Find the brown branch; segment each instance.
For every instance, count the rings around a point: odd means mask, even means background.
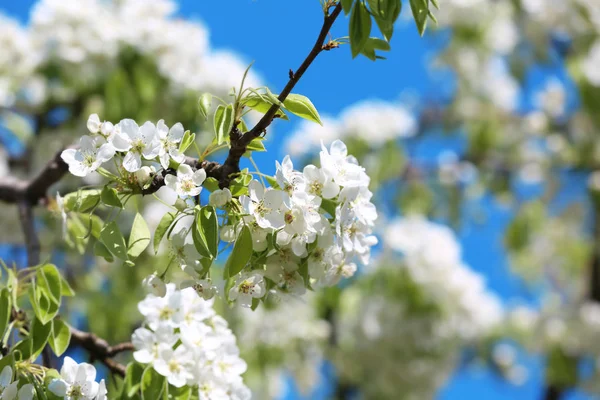
[[[221,172],[220,187],[228,187],[230,175],[239,172],[239,162],[251,141],[260,136],[273,121],[280,106],[274,103],[269,109],[252,129],[242,134],[235,126],[230,135],[231,141],[231,147],[227,158],[222,168]],[[314,45],[306,58],[297,70],[288,72],[289,81],[279,95],[278,100],[282,103],[291,92],[295,86],[312,63],[321,52],[327,50],[324,46],[325,41],[330,30],[333,24],[342,11],[341,3],[338,2],[333,11],[325,16],[322,28]]]
[[[130,342],[125,342],[111,347],[108,342],[92,333],[81,331],[75,328],[71,327],[71,340],[70,345],[78,346],[84,349],[89,353],[93,360],[99,360],[112,372],[122,377],[125,377],[126,367],[112,359],[115,356],[120,353],[134,350],[134,345]]]

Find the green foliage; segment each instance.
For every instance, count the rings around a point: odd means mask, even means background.
[[[349,27],[350,31],[350,42],[352,57],[354,58],[360,54],[368,40],[371,30],[371,17],[363,1],[356,1],[352,10]]]
[[[210,112],[212,105],[212,95],[209,93],[205,93],[201,94],[198,100],[198,109],[201,116],[204,120],[208,120],[208,116]]]
[[[52,329],[49,337],[48,338],[48,342],[51,347],[53,351],[57,356],[61,356],[67,349],[69,345],[71,337],[70,330],[67,324],[59,318],[55,318],[52,322]]]
[[[79,190],[79,191],[67,194],[64,198],[64,203],[66,211],[77,211],[83,213],[90,211],[98,205],[100,201],[101,194],[101,190],[95,189],[90,189],[88,190]]]
[[[180,143],[179,150],[182,154],[183,153],[194,143],[196,135],[188,130],[186,131],[185,131],[184,135]]]
[[[128,260],[127,250],[128,248],[124,237],[115,221],[112,221],[105,225],[100,234],[99,240],[101,241],[111,254],[120,259],[124,261]]]
[[[101,196],[101,200],[105,205],[119,208],[123,208],[123,205],[118,196],[116,189],[110,187],[107,185],[102,189]]]
[[[215,142],[218,146],[223,143],[229,139],[229,134],[233,126],[235,116],[233,106],[232,104],[225,106],[219,105],[214,115],[214,120]]]
[[[292,113],[300,117],[317,123],[322,125],[319,114],[311,101],[305,96],[291,93],[287,97],[284,101],[284,107]]]
[[[176,214],[172,212],[167,212],[161,219],[155,231],[153,240],[153,244],[155,255],[158,251],[158,248],[161,241],[167,232],[169,228],[173,223],[175,219]]]
[[[134,259],[138,257],[148,246],[150,242],[150,232],[148,227],[144,219],[141,214],[137,213],[134,219],[132,227],[129,238],[127,254],[129,258]]]
[[[234,277],[236,275],[241,272],[248,263],[252,255],[252,238],[250,228],[244,224],[235,243],[232,251],[225,265],[224,274],[224,278]]]
[[[154,400],[165,399],[167,398],[167,394],[165,389],[167,385],[165,377],[159,374],[154,370],[152,366],[148,366],[142,374],[141,383],[140,387],[141,387],[142,400]]]

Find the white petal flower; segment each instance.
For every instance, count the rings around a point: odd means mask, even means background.
[[[64,162],[69,165],[69,170],[74,176],[84,177],[97,170],[103,163],[108,161],[113,157],[115,152],[113,147],[109,144],[105,142],[103,138],[99,137],[94,138],[87,136],[83,136],[80,140],[79,149],[67,149],[62,152],[61,157]]]
[[[237,301],[244,307],[251,307],[253,298],[262,298],[265,294],[265,283],[262,275],[257,272],[243,273],[237,278],[234,286],[229,290],[229,299],[233,301]]]
[[[74,360],[69,357],[65,357],[60,373],[62,379],[55,379],[50,382],[48,389],[54,394],[69,400],[93,400],[98,393],[99,385],[95,380],[96,376],[96,371],[93,365],[86,363],[77,364]]]
[[[130,119],[124,119],[118,125],[118,131],[115,136],[115,141],[119,143],[124,143],[124,149],[127,153],[123,161],[123,167],[129,172],[135,172],[142,167],[142,156],[146,159],[151,160],[158,156],[160,148],[160,144],[157,137],[156,128],[151,122],[146,122],[140,128],[136,122]]]
[[[169,129],[162,119],[157,124],[157,130],[158,140],[160,144],[159,152],[158,156],[161,164],[164,169],[168,168],[170,163],[170,159],[172,159],[178,163],[182,163],[184,159],[184,155],[179,150],[179,146],[184,134],[184,130],[181,123],[177,123]]]
[[[155,274],[150,275],[143,280],[142,285],[146,290],[149,293],[162,297],[166,295],[166,285],[162,279],[161,279]]]
[[[186,164],[182,164],[178,167],[176,176],[170,174],[165,176],[165,180],[166,186],[172,189],[181,197],[195,196],[199,195],[202,189],[201,185],[206,178],[206,171],[203,169],[199,169],[194,172],[190,166]]]
[[[211,193],[209,197],[209,204],[215,207],[223,208],[232,198],[232,195],[229,189],[225,188],[226,189],[218,189]]]

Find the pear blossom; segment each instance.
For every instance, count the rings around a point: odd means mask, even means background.
[[[211,193],[209,197],[209,204],[217,207],[222,208],[232,200],[232,196],[231,191],[227,188],[222,189],[218,189]]]
[[[284,217],[282,212],[284,203],[284,192],[276,189],[266,189],[261,183],[256,180],[252,180],[248,186],[249,192],[249,196],[244,195],[239,198],[241,204],[246,213],[254,216],[258,225],[263,228],[271,228],[278,229],[284,226]]]
[[[53,379],[47,387],[55,395],[68,400],[92,400],[97,396],[99,389],[99,384],[95,381],[96,375],[96,371],[93,365],[86,363],[77,364],[71,357],[65,357],[63,365],[60,371],[61,379]]]
[[[206,178],[206,173],[204,169],[199,169],[194,172],[190,166],[186,164],[182,164],[178,167],[176,176],[170,174],[165,176],[165,180],[166,186],[172,189],[181,197],[195,196],[199,195],[202,189],[201,185]]]
[[[194,363],[191,352],[185,346],[180,346],[173,350],[171,346],[160,344],[158,351],[159,355],[153,365],[155,370],[160,374],[166,377],[168,382],[175,387],[182,387],[189,382],[191,383],[194,377],[191,371]]]
[[[339,185],[334,182],[330,176],[328,176],[324,170],[320,169],[313,165],[307,165],[303,170],[303,174],[306,182],[307,192],[311,195],[326,199],[330,199],[336,196],[339,191]]]
[[[120,148],[127,152],[123,160],[123,166],[126,171],[131,172],[137,172],[142,166],[142,157],[150,161],[159,155],[160,149],[160,144],[157,137],[156,126],[148,120],[140,128],[135,121],[130,119],[125,119],[118,123],[118,131],[113,142],[122,142],[126,145]]]
[[[156,129],[160,146],[158,155],[162,167],[165,169],[169,168],[170,158],[179,163],[183,162],[184,156],[179,150],[179,146],[184,134],[184,130],[181,123],[177,123],[169,129],[162,119],[157,124]]]
[[[265,294],[265,283],[262,274],[255,272],[241,274],[236,280],[234,285],[229,292],[229,299],[233,301],[238,301],[244,307],[251,307],[253,298],[262,298]]]
[[[84,177],[95,171],[104,163],[112,159],[115,153],[113,146],[105,142],[103,138],[97,137],[84,136],[80,139],[79,148],[75,149],[66,149],[61,154],[61,158],[69,166],[69,172],[76,176]]]
[[[162,297],[166,295],[166,284],[155,274],[151,274],[143,280],[142,285],[147,291],[149,293]]]

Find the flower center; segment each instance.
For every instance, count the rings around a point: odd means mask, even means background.
[[[316,182],[312,182],[309,188],[309,192],[312,194],[319,196],[321,195],[323,187],[323,184],[320,183],[315,181]]]
[[[254,284],[247,280],[244,280],[239,286],[239,291],[244,294],[252,294],[254,291]]]
[[[180,364],[175,360],[171,360],[168,365],[170,371],[174,373],[178,373],[180,370]]]
[[[162,309],[159,314],[159,318],[163,320],[167,320],[171,318],[171,317],[174,313],[173,310],[167,307],[166,307]]]
[[[137,139],[132,142],[132,147],[130,151],[138,153],[142,153],[143,149],[144,149],[144,145],[141,139]]]
[[[295,219],[291,211],[287,211],[289,212],[286,212],[284,217],[286,224],[289,224],[293,223],[294,219]]]
[[[181,183],[181,187],[182,191],[186,192],[190,192],[191,190],[195,188],[196,185],[195,184],[191,179],[183,179]]]
[[[82,388],[78,385],[72,385],[66,394],[75,400],[82,398],[83,398],[83,393]]]

